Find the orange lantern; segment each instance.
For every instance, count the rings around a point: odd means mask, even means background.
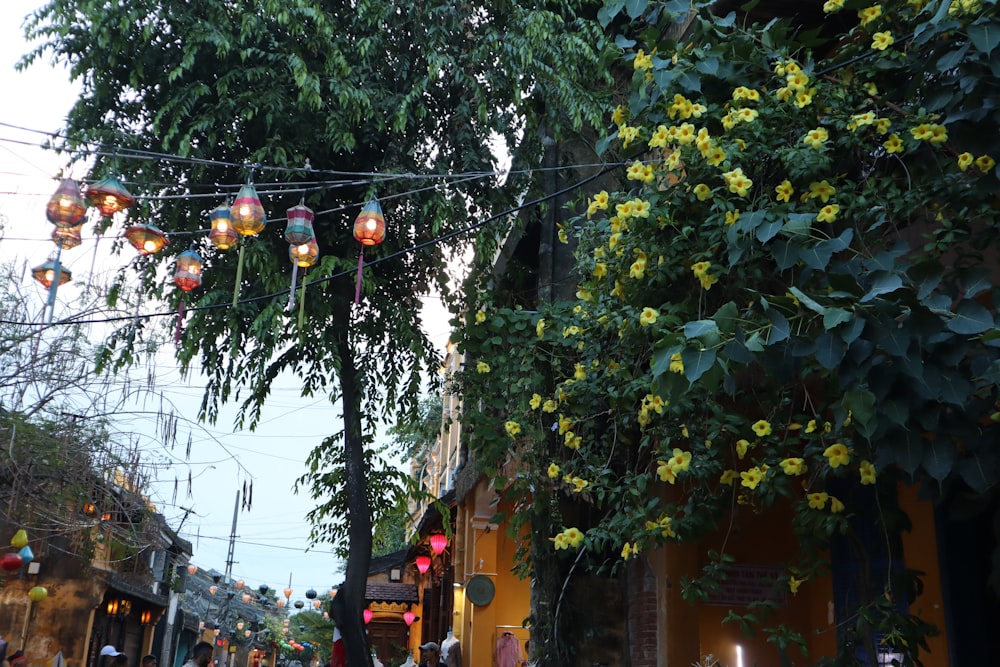
[[[230,210],[230,217],[233,228],[242,236],[255,236],[265,228],[265,216],[262,204],[253,185],[249,183],[241,188]]]
[[[197,573],[198,569],[197,565],[193,564],[189,564],[187,567],[187,570],[190,575],[193,575]]]
[[[77,182],[71,179],[63,179],[46,207],[46,214],[48,219],[57,226],[70,227],[80,224],[86,212],[86,207]]]
[[[313,601],[313,606],[315,609],[319,609],[322,605],[322,601],[318,599],[314,600]]]
[[[232,225],[230,216],[231,210],[229,206],[224,204],[218,206],[210,212],[211,222],[211,229],[209,235],[209,239],[211,243],[221,250],[227,250],[237,243],[238,238],[238,234]]]
[[[284,607],[286,603],[284,599],[280,598],[276,600],[276,605],[279,609]]]
[[[288,311],[293,310],[295,303],[295,292],[297,281],[297,275],[299,267],[307,268],[313,266],[318,260],[319,248],[314,237],[302,244],[289,246],[289,258],[293,265],[293,271],[289,298]],[[304,304],[305,282],[303,281],[300,297],[300,304],[299,325],[301,329]]]
[[[245,583],[244,580],[238,580],[235,584],[236,591],[237,590],[241,590],[245,587]]]
[[[82,243],[81,234],[83,225],[75,226],[56,226],[51,236],[52,240],[59,248],[68,250],[77,247]]]
[[[56,266],[54,261],[50,259],[38,266],[32,269],[32,275],[34,279],[40,283],[46,288],[50,288],[54,280],[56,280]],[[60,285],[65,284],[71,280],[72,276],[71,272],[67,269],[63,267],[59,267],[59,273],[58,280]]]
[[[378,245],[383,241],[385,233],[385,222],[383,214],[377,200],[373,198],[362,209],[354,223],[354,237],[362,246],[359,255],[359,259],[356,284],[355,305],[359,304],[360,298],[363,265],[364,247]]]
[[[115,214],[131,206],[135,202],[135,198],[130,194],[119,180],[114,178],[105,178],[88,187],[85,192],[86,198],[101,214],[105,218],[110,218]]]
[[[214,585],[213,585],[209,587],[209,591],[211,595],[215,595],[218,590],[218,586]]]
[[[294,590],[290,587],[286,587],[283,592],[286,599],[290,597]]]
[[[252,596],[248,593],[244,593],[242,596],[242,600],[244,604],[249,604],[251,600]]]
[[[141,254],[146,255],[155,254],[170,244],[164,232],[154,225],[138,224],[128,227],[124,234],[126,238]]]
[[[177,258],[174,279],[175,284],[183,290],[179,304],[177,321],[175,331],[175,345],[179,345],[184,311],[185,293],[201,285],[203,263],[201,257],[191,249],[180,253]]]

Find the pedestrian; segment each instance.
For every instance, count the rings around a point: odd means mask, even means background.
[[[434,642],[429,642],[419,646],[421,658],[420,667],[437,667],[440,663],[440,649],[438,644]]]
[[[157,667],[158,660],[154,654],[148,654],[141,659],[141,667]]]
[[[113,645],[105,645],[100,652],[100,662],[97,664],[103,667],[112,667],[114,659],[123,654],[116,649]]]
[[[184,663],[183,667],[207,667],[212,660],[214,649],[211,643],[202,641],[195,644],[192,650],[190,659]]]
[[[18,650],[6,658],[6,659],[11,667],[27,667],[27,658],[22,650]]]

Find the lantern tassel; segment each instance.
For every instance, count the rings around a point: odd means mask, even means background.
[[[179,347],[180,338],[182,330],[182,323],[184,312],[185,301],[184,300],[185,296],[182,292],[179,306],[174,338],[175,347]]]
[[[295,304],[295,293],[297,277],[298,262],[293,262],[293,270],[291,282],[291,286],[289,295],[288,312],[292,312]]]
[[[301,336],[303,329],[305,296],[306,286],[305,273],[301,285],[299,299],[298,328]]]
[[[62,245],[60,244],[57,248],[54,264],[53,278],[50,285],[47,305],[49,309],[47,324],[51,324],[55,307],[57,290],[60,282],[61,272],[60,260]]]
[[[240,246],[237,271],[234,290],[232,306],[235,308],[239,298],[240,293],[243,268],[245,243],[241,243]]]
[[[362,246],[359,255],[359,260],[357,274],[355,298],[354,304],[355,306],[359,304],[362,279],[363,261],[364,246]]]

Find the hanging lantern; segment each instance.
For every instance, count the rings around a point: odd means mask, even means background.
[[[407,626],[411,626],[416,619],[416,614],[408,609],[407,611],[403,613],[403,619]]]
[[[249,183],[241,188],[236,199],[231,207],[230,216],[232,226],[241,236],[255,236],[265,228],[265,215],[261,202],[253,185]]]
[[[415,562],[419,572],[422,574],[426,573],[429,569],[431,564],[431,558],[426,555],[420,555],[416,557]]]
[[[131,206],[135,202],[135,198],[130,194],[119,180],[114,178],[107,178],[87,187],[85,193],[86,199],[106,218],[110,218],[115,214]]]
[[[28,539],[27,535],[26,530],[22,528],[16,531],[11,539],[10,544],[16,548],[20,548],[26,546],[28,543]]]
[[[293,589],[290,587],[286,587],[283,591],[285,598],[290,598],[291,594],[293,593]]]
[[[283,626],[288,627],[290,624],[290,619],[286,618],[282,620]]]
[[[448,540],[444,534],[437,533],[439,534],[432,534],[429,539],[432,552],[436,555],[441,555],[447,546]]]
[[[71,179],[63,179],[46,207],[46,214],[49,221],[58,226],[65,227],[71,227],[80,224],[86,212],[86,207],[77,182]]]
[[[369,608],[363,609],[363,619],[365,624],[369,624],[373,618],[374,612]]]
[[[294,603],[294,607],[297,609],[302,609],[304,606],[304,602],[300,600],[298,600]]]
[[[308,599],[313,600],[317,598],[318,594],[314,589],[310,589],[306,591],[305,596]]]
[[[283,608],[286,604],[284,599],[280,598],[276,600],[276,604],[278,608]]]
[[[357,241],[362,244],[358,264],[355,299],[355,305],[359,304],[364,260],[364,246],[372,246],[380,244],[384,240],[385,228],[385,223],[383,214],[377,200],[373,198],[362,209],[354,223],[354,236]]]
[[[192,250],[188,250],[179,254],[176,261],[176,267],[174,277],[174,281],[176,285],[186,292],[200,286],[202,282],[202,272],[203,262],[200,256]]]
[[[154,225],[137,224],[129,227],[124,234],[129,241],[141,254],[145,255],[154,254],[169,245],[169,241],[164,232]]]
[[[262,595],[266,594],[269,589],[269,586],[265,584],[261,584],[258,589],[259,591]]]
[[[53,260],[50,259],[42,264],[32,269],[32,277],[47,289],[50,287],[55,279],[56,266]],[[64,267],[60,266],[59,271],[59,285],[67,284],[72,278],[72,273]]]
[[[289,258],[293,265],[304,268],[314,266],[318,260],[318,253],[319,255],[318,245],[315,239],[310,239],[306,242],[298,245],[293,245],[289,247]]]
[[[53,241],[59,248],[67,250],[80,246],[82,242],[81,234],[83,225],[77,226],[57,226],[53,231],[51,237]]]
[[[34,558],[33,552],[29,545],[25,545],[18,551],[18,555],[22,558],[22,563],[25,564],[32,562]]]
[[[213,631],[214,636],[218,637],[221,633],[221,629],[219,628],[215,628]]]
[[[252,633],[250,629],[244,631],[244,635],[247,639],[248,638],[250,637]]]
[[[329,612],[325,611],[324,610],[323,615],[324,620],[329,620],[330,616],[329,617]]]
[[[203,631],[205,628],[205,623],[204,621],[200,621],[199,624],[199,631]]]
[[[245,625],[244,621],[243,620],[239,620],[236,624],[236,628],[238,631],[242,631],[244,629]]]
[[[218,586],[214,585],[213,585],[209,587],[209,591],[211,595],[215,595],[216,594],[218,590]]]
[[[197,573],[198,569],[197,565],[193,564],[188,564],[187,568],[188,574],[193,575]]]
[[[44,601],[48,596],[48,592],[46,588],[41,586],[35,586],[28,590],[28,597],[32,602],[37,603]]]
[[[21,556],[13,552],[7,552],[0,559],[0,569],[7,571],[16,571],[22,566],[22,560]]]
[[[318,599],[314,600],[313,601],[313,606],[315,609],[319,609],[322,605],[322,601]]]
[[[248,593],[244,593],[242,596],[242,600],[244,604],[249,604],[252,598],[252,596]]]
[[[230,218],[231,210],[228,205],[223,204],[212,210],[210,214],[211,218],[211,230],[209,234],[209,241],[221,250],[227,250],[236,244],[239,235],[233,227]]]
[[[236,590],[241,590],[245,587],[245,583],[244,580],[240,580],[236,581],[235,586]],[[200,266],[199,268],[199,275],[200,273]],[[200,281],[199,279],[199,283],[200,285]]]
[[[301,245],[306,243],[315,237],[313,228],[314,212],[302,203],[291,208],[287,209],[287,223],[284,235],[289,244],[296,245]]]

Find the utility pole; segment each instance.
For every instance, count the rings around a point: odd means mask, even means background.
[[[240,493],[238,489],[236,496],[231,532],[229,542],[224,581],[228,584],[231,579],[232,569],[234,562],[234,555],[236,535],[238,514],[240,502]]]

